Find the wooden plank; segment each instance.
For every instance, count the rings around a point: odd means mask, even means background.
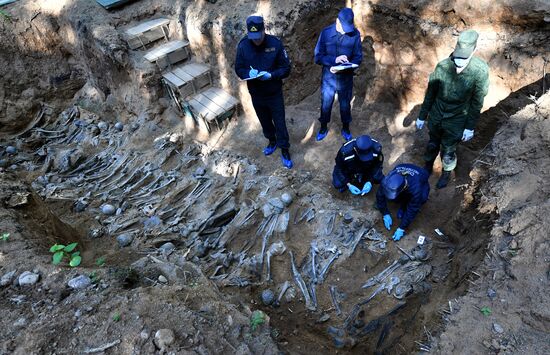
[[[159,19],[150,20],[142,23],[134,27],[130,28],[126,30],[126,34],[130,36],[138,36],[145,32],[149,31],[157,27],[164,26],[168,25],[170,22],[170,20],[165,18],[157,18]]]
[[[164,44],[150,51],[144,55],[145,59],[146,59],[150,62],[155,62],[161,57],[168,55],[170,53],[186,47],[189,45],[189,42],[178,40],[172,41]]]
[[[188,101],[190,105],[193,110],[194,111],[202,117],[208,122],[209,122],[213,121],[216,117],[217,116],[213,113],[207,108],[195,99],[192,99]]]
[[[207,97],[201,93],[197,94],[193,98],[204,106],[209,110],[214,113],[216,117],[217,117],[225,113],[225,109],[221,107]]]
[[[210,88],[203,93],[208,99],[215,103],[226,111],[228,111],[234,108],[238,104],[237,100],[222,90],[217,88]],[[221,90],[222,94],[219,93]]]
[[[178,67],[174,69],[173,68],[172,73],[173,73],[186,83],[192,82],[193,81],[193,77],[186,72],[182,70],[182,67]]]
[[[173,73],[172,72],[168,72],[163,75],[163,78],[169,82],[171,84],[177,88],[178,88],[186,84],[186,82],[185,82]]]
[[[230,104],[234,106],[239,104],[239,101],[235,98],[226,92],[222,89],[218,88],[210,88],[212,89],[208,89],[214,94],[215,94],[222,99],[226,101]]]
[[[183,66],[180,68],[194,77],[197,77],[209,71],[209,67],[205,65],[196,63],[190,63]]]

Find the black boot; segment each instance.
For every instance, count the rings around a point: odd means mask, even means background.
[[[440,189],[445,187],[447,186],[451,175],[451,171],[443,171],[436,185],[436,188]]]
[[[433,161],[426,161],[425,163],[425,167],[424,165],[425,170],[427,170],[430,175],[431,175],[433,171],[433,167],[434,163],[435,160],[431,160]]]

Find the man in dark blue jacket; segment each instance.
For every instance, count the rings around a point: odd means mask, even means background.
[[[382,212],[385,227],[390,230],[393,222],[390,212],[387,206],[387,200],[395,200],[400,203],[400,207],[397,216],[402,221],[393,236],[393,240],[398,241],[403,237],[405,230],[413,221],[422,206],[428,199],[430,188],[428,180],[430,174],[426,170],[412,164],[400,164],[395,167],[382,181],[381,185],[377,192],[376,198],[377,202],[377,208]]]
[[[338,152],[335,161],[335,166],[333,172],[333,186],[341,192],[343,192],[347,189],[353,194],[362,196],[368,194],[372,188],[372,183],[380,183],[384,176],[382,171],[384,159],[382,152],[382,147],[376,140],[372,139],[367,135],[364,135],[344,143]]]
[[[265,33],[264,22],[262,16],[249,16],[247,20],[248,34],[238,44],[235,66],[235,73],[243,80],[247,80],[248,89],[252,99],[252,103],[262,127],[264,136],[270,141],[263,151],[266,156],[273,154],[277,147],[281,148],[283,166],[290,169],[293,165],[289,151],[290,144],[285,119],[285,111],[282,87],[282,79],[288,77],[291,69],[290,61],[282,43],[278,38]]]
[[[321,126],[316,138],[318,142],[325,138],[327,134],[335,93],[338,93],[338,100],[340,104],[340,109],[342,124],[342,135],[346,141],[353,139],[350,131],[351,115],[351,105],[354,70],[351,66],[358,66],[362,60],[361,36],[359,32],[354,26],[354,15],[352,9],[345,8],[340,11],[335,24],[325,28],[321,33],[315,49],[315,63],[323,66],[322,73],[321,96],[321,115],[319,119]],[[337,66],[350,66],[350,68],[337,72]]]

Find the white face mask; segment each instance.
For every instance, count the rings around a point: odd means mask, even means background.
[[[453,58],[453,61],[455,65],[457,73],[461,73],[467,66],[471,60],[475,52],[475,48],[474,50],[468,58]]]

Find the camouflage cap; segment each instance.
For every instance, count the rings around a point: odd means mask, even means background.
[[[467,30],[462,32],[459,36],[455,49],[453,53],[453,57],[462,58],[468,58],[473,52],[476,47],[479,34],[474,30]]]

